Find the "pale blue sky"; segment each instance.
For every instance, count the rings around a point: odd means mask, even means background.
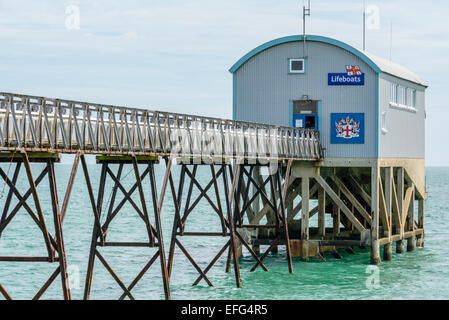
[[[228,71],[231,65],[243,55],[260,44],[278,37],[301,33],[302,25],[300,7],[304,1],[292,0],[275,1],[271,0],[145,0],[89,0],[70,1],[58,0],[0,0],[0,91],[5,91],[129,106],[230,118],[232,114],[232,78]],[[449,165],[449,111],[446,103],[449,89],[449,34],[448,1],[413,1],[409,0],[389,1],[374,0],[365,2],[380,7],[380,29],[367,31],[367,50],[381,57],[390,58],[390,23],[393,19],[393,37],[392,60],[408,67],[428,82],[426,135],[427,165]],[[361,48],[362,0],[312,0],[312,15],[308,23],[308,33],[329,36]],[[76,4],[80,10],[80,30],[66,29],[66,6]]]

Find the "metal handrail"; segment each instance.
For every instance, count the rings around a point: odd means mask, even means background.
[[[202,156],[222,157],[226,158],[301,159],[316,160],[322,158],[322,149],[318,130],[278,126],[192,115],[146,110],[133,108],[107,105],[8,93],[0,93],[0,151],[10,151],[20,149],[66,153],[82,152],[90,154],[129,154],[165,156],[172,155],[183,157]]]

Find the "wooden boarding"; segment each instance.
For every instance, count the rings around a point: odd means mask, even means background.
[[[107,155],[103,156],[96,156],[96,163],[100,164],[105,163],[114,164],[118,164],[122,163],[127,164],[132,164],[134,160],[135,159],[136,159],[138,163],[142,163],[153,162],[156,164],[160,162],[160,157],[156,156],[137,155],[133,157],[134,156],[126,155],[115,155],[113,156]]]
[[[29,162],[33,162],[46,163],[50,158],[54,163],[59,163],[61,159],[61,153],[45,152],[27,152],[28,160]],[[7,163],[11,162],[15,163],[20,162],[24,162],[23,157],[20,151],[15,152],[0,152],[0,163]]]

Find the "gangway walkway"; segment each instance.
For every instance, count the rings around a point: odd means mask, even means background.
[[[75,101],[5,93],[0,93],[0,151],[14,151],[19,150],[66,153],[74,153],[81,151],[86,154],[127,154],[164,156],[217,156],[247,158],[305,159],[318,160],[322,155],[318,130],[285,127],[214,118],[97,104]]]
[[[148,110],[8,93],[0,93],[0,161],[10,165],[6,173],[0,166],[2,185],[6,187],[5,202],[0,218],[0,236],[21,209],[26,212],[41,231],[48,255],[42,257],[4,256],[0,252],[0,262],[44,262],[57,263],[57,268],[33,298],[39,299],[59,275],[62,281],[63,298],[71,299],[63,235],[63,223],[67,212],[75,176],[81,162],[87,194],[94,217],[94,223],[83,298],[90,299],[95,261],[99,260],[124,292],[119,299],[135,299],[131,291],[155,262],[160,261],[165,298],[170,299],[170,278],[175,247],[179,247],[200,274],[195,284],[202,279],[212,285],[206,274],[223,252],[228,249],[227,272],[233,259],[237,287],[241,286],[238,256],[238,243],[249,249],[258,265],[267,270],[261,258],[257,256],[236,228],[242,226],[245,203],[255,198],[248,193],[250,184],[271,208],[277,221],[257,228],[274,228],[282,230],[282,241],[286,244],[290,273],[292,268],[285,208],[285,201],[289,176],[293,161],[315,162],[324,158],[318,131],[198,116]],[[125,285],[100,250],[108,247],[136,247],[156,249],[149,257],[147,264],[129,286]],[[128,202],[138,214],[148,233],[147,242],[108,242],[110,224],[118,215],[128,213],[121,209]],[[225,247],[203,272],[178,237],[189,236],[221,236],[229,238]],[[222,228],[221,232],[211,232],[206,224],[200,232],[185,232],[184,228],[187,218],[201,198],[206,198],[218,215]],[[161,223],[161,213],[167,188],[171,193],[175,210],[171,244],[168,259],[165,252]],[[54,164],[60,161],[61,154],[75,154],[73,165],[62,203],[59,202]],[[260,167],[273,165],[280,169],[270,173],[268,180],[259,183],[252,178],[252,172]],[[50,208],[44,208],[37,187],[47,175],[49,182]],[[92,180],[85,158],[87,154],[94,155],[101,166],[101,176]],[[210,167],[212,175],[211,181],[204,188],[195,176],[199,165]],[[135,182],[129,190],[120,181],[126,165],[134,174]],[[155,177],[155,166],[162,161],[166,164],[164,178],[159,188]],[[19,190],[16,184],[23,166],[30,186],[28,190]],[[174,162],[182,165],[178,188],[175,185],[171,169]],[[50,234],[45,216],[46,211],[52,212],[55,235]],[[105,204],[105,187],[109,179],[114,186],[109,202]],[[44,163],[44,167],[38,176],[33,175],[30,162]],[[187,194],[187,203],[183,205],[183,186],[189,179],[190,184]],[[0,278],[0,292],[7,300],[11,297]],[[190,201],[194,184],[200,191],[200,198]],[[218,202],[213,202],[207,193],[213,187]],[[150,186],[149,207],[143,185]],[[94,194],[92,182],[99,181],[98,195]],[[219,186],[221,178],[224,195],[220,195]],[[264,191],[269,182],[271,187],[269,194]],[[125,197],[121,200],[117,199],[120,192]],[[138,192],[137,200],[131,197]],[[250,179],[244,183],[245,175]],[[112,170],[118,164],[117,171]]]

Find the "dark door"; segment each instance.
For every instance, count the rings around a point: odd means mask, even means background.
[[[318,129],[318,114],[317,109],[318,101],[308,100],[297,100],[299,101],[294,101],[293,106],[293,126],[296,127],[312,129]]]

